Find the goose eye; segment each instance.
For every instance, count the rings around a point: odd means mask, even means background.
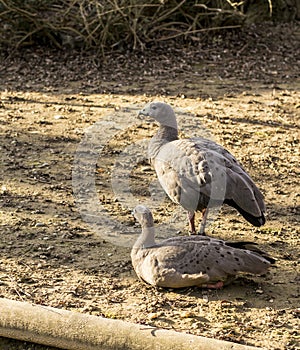
[[[156,110],[158,108],[155,106],[150,107],[154,110]]]

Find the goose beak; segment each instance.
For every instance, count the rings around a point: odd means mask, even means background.
[[[148,116],[147,111],[144,109],[140,110],[138,113],[138,117],[139,119],[143,119],[143,116]]]

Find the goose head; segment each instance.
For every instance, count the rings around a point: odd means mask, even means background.
[[[154,226],[153,221],[153,217],[151,211],[146,207],[142,205],[137,205],[133,210],[133,215],[136,219],[141,225],[143,227],[152,227]]]
[[[162,102],[158,102],[154,101],[156,102],[151,102],[146,105],[138,114],[140,116],[146,116],[150,117],[154,119],[162,125],[164,126],[171,127],[175,129],[177,129],[177,123],[175,114],[173,109],[169,104]]]

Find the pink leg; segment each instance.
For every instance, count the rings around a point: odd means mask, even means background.
[[[216,282],[218,283],[213,284],[209,284],[203,285],[203,287],[211,289],[221,289],[224,285],[225,284],[221,281]]]
[[[188,212],[187,215],[189,223],[190,229],[189,233],[190,235],[194,235],[196,234],[195,223],[195,213],[193,212]]]
[[[208,213],[208,208],[204,209],[203,208],[202,215],[202,220],[200,225],[200,229],[198,234],[201,235],[205,236],[206,235],[205,233],[205,229]]]

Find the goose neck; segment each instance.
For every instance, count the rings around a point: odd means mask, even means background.
[[[159,139],[165,140],[170,142],[178,139],[178,129],[173,127],[164,125],[160,125],[160,127],[158,131],[155,136]]]
[[[175,140],[178,140],[178,130],[175,128],[161,125],[159,129],[155,135],[152,138],[149,144],[148,151],[148,155],[150,159],[151,163],[156,156],[159,152],[162,146],[166,144]]]
[[[154,227],[142,227],[142,232],[139,237],[135,243],[133,247],[136,248],[147,248],[151,247],[155,245],[155,234]]]

